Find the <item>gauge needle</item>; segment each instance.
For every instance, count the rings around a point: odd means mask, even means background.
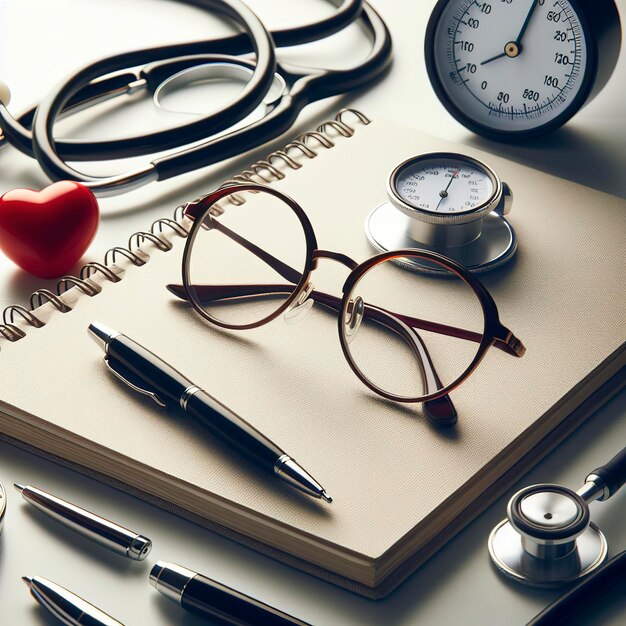
[[[514,43],[519,47],[521,46],[522,39],[527,29],[534,12],[537,7],[539,3],[539,0],[533,0],[532,4],[527,15],[522,27]]]
[[[507,43],[504,48],[503,52],[482,62],[480,65],[485,65],[503,57],[515,58],[521,53],[522,49],[521,43],[533,15],[539,3],[539,0],[533,0],[532,4],[527,15],[520,31],[516,39]]]
[[[441,203],[444,199],[444,198],[448,197],[448,190],[454,179],[457,178],[459,170],[457,169],[458,170],[454,171],[445,189],[439,192],[440,198],[440,200],[435,209],[435,211],[438,209]]]
[[[503,52],[499,54],[484,61],[480,63],[481,66],[489,63],[505,56],[507,56],[506,52]]]

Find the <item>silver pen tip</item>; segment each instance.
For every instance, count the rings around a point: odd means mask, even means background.
[[[324,490],[321,492],[321,496],[324,501],[330,504],[333,500],[331,496]]]
[[[27,576],[23,576],[22,579],[29,589],[31,586],[33,581],[33,577]]]
[[[195,577],[197,573],[184,567],[175,564],[159,561],[152,567],[149,580],[151,585],[162,594],[178,603],[181,603],[182,594],[190,580]]]
[[[153,567],[149,575],[149,583],[153,588],[157,589],[157,585],[159,578],[165,567],[167,564],[161,561],[158,561]]]
[[[117,332],[98,322],[93,322],[88,327],[89,334],[92,338],[102,349],[106,351],[108,343],[121,333]]]
[[[23,485],[16,483],[14,483],[14,486],[17,491],[21,493],[26,487]]]

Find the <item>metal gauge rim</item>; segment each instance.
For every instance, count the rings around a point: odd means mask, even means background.
[[[505,218],[494,212],[483,217],[483,233],[475,241],[456,248],[431,247],[410,238],[408,234],[408,227],[410,220],[414,219],[397,210],[390,202],[384,202],[376,207],[366,218],[364,229],[369,242],[378,252],[386,252],[406,248],[422,249],[442,254],[458,262],[471,272],[477,274],[495,270],[510,261],[517,251],[518,243],[515,231]],[[395,258],[390,261],[406,269],[427,275],[445,277],[450,273],[431,263],[413,258]],[[492,254],[485,254],[486,243],[491,244]]]
[[[550,589],[573,583],[594,571],[606,560],[608,552],[608,543],[602,531],[592,522],[578,538],[575,554],[550,561],[550,566],[543,566],[542,561],[525,552],[520,534],[511,526],[508,520],[504,519],[492,529],[488,541],[488,548],[492,563],[501,574],[514,581],[532,587]]]
[[[437,67],[435,43],[443,12],[451,0],[439,0],[432,12],[426,29],[424,49],[427,73],[436,95],[449,114],[464,126],[473,132],[492,140],[503,142],[522,142],[544,136],[565,124],[582,108],[593,93],[599,69],[598,52],[587,17],[577,0],[568,0],[580,23],[582,36],[586,42],[587,57],[585,69],[578,92],[563,112],[545,123],[520,131],[498,129],[484,124],[469,116],[454,101],[444,85],[441,74]]]
[[[387,192],[390,202],[399,210],[409,216],[419,216],[418,220],[433,224],[458,224],[477,219],[491,212],[498,206],[503,194],[503,184],[499,177],[493,169],[485,163],[471,156],[452,152],[432,152],[410,157],[396,166],[389,175],[387,181]],[[452,214],[443,214],[414,206],[405,201],[400,195],[397,189],[397,179],[407,168],[421,161],[435,160],[436,159],[447,160],[447,159],[466,163],[487,174],[493,185],[493,191],[489,198],[478,206],[470,209]]]

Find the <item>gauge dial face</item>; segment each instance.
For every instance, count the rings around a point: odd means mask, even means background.
[[[472,160],[459,156],[431,156],[419,157],[404,164],[392,175],[391,186],[396,196],[411,207],[420,211],[441,214],[455,214],[471,212],[482,208],[493,199],[496,191],[496,182],[488,170]]]
[[[449,0],[440,15],[435,27],[432,54],[441,98],[461,115],[480,127],[499,133],[527,133],[573,114],[582,105],[581,96],[587,97],[589,78],[586,73],[588,61],[586,37],[581,20],[569,0]]]

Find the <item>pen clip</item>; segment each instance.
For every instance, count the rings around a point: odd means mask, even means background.
[[[114,361],[112,363],[108,356],[104,356],[104,361],[107,368],[118,378],[128,386],[134,390],[153,399],[159,406],[166,407],[166,403],[162,401],[157,394],[153,391],[145,389],[132,382],[129,378],[129,372],[122,366]]]

